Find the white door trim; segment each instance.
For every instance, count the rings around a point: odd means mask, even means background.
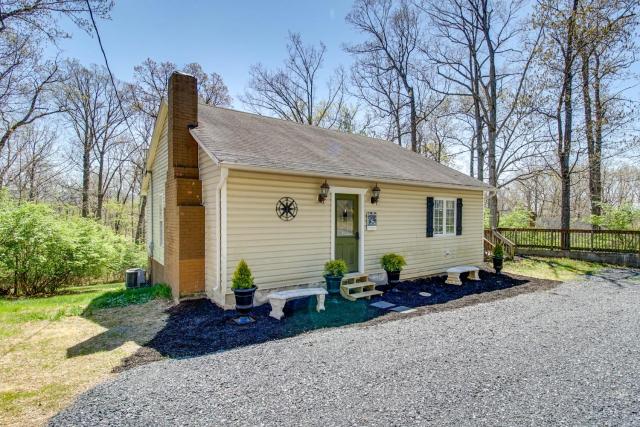
[[[331,249],[330,258],[331,260],[335,259],[335,194],[354,194],[359,195],[359,230],[358,265],[358,274],[364,274],[365,234],[364,212],[365,206],[365,198],[368,188],[336,187],[330,187],[330,196],[331,204],[330,208],[331,212],[331,239]]]

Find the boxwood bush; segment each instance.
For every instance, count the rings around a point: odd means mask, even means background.
[[[146,266],[146,256],[143,248],[114,233],[110,228],[100,225],[93,220],[77,217],[66,218],[58,215],[48,205],[32,203],[14,203],[5,195],[0,195],[0,293],[18,295],[52,294],[61,286],[94,282],[100,280],[120,279],[125,268]]]

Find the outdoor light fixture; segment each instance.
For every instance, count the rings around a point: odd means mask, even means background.
[[[322,203],[324,203],[329,194],[330,187],[325,179],[325,182],[321,185],[320,190],[320,192],[318,196],[318,201]]]
[[[372,194],[371,201],[372,204],[377,204],[379,199],[381,190],[376,183],[376,184],[374,187],[371,191]]]

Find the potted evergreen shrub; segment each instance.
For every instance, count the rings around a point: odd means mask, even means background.
[[[403,256],[393,253],[388,253],[383,255],[381,259],[381,265],[386,272],[388,281],[387,288],[389,290],[393,289],[397,284],[400,280],[400,273],[406,265],[406,261]]]
[[[494,269],[496,272],[496,274],[500,274],[501,271],[503,267],[503,263],[504,251],[503,246],[501,242],[497,242],[494,247],[493,252],[493,265]]]
[[[257,288],[254,284],[254,279],[248,265],[243,258],[238,264],[233,274],[231,287],[235,295],[236,309],[241,315],[247,315],[253,307],[254,294]]]
[[[345,261],[341,259],[337,259],[335,260],[331,260],[326,262],[324,266],[324,276],[326,281],[327,287],[327,292],[331,294],[335,294],[339,293],[341,281],[343,277],[348,271],[348,267]]]

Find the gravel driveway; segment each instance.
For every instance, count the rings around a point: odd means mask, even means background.
[[[454,310],[370,325],[323,330],[286,339],[190,359],[163,361],[132,369],[80,396],[76,402],[53,419],[51,425],[325,425],[522,425],[556,424],[573,425],[640,425],[640,273],[628,270],[614,270],[549,290]]]

